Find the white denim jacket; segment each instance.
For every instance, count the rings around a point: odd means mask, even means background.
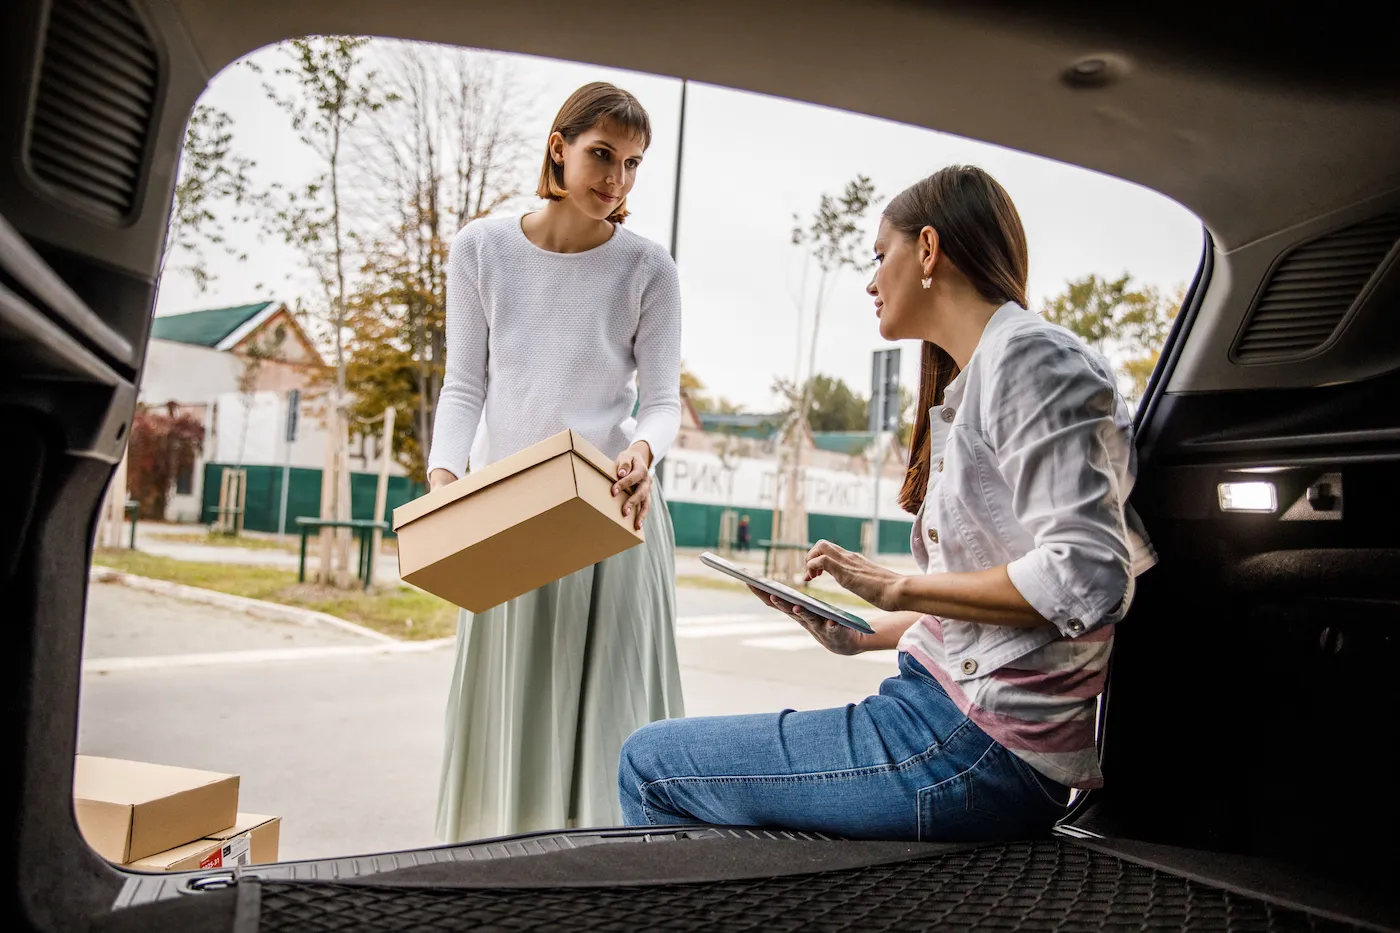
[[[914,527],[913,553],[925,571],[972,572],[1006,565],[1012,582],[1032,607],[1056,626],[1030,629],[942,619],[948,673],[958,682],[984,677],[1062,636],[1072,639],[1123,616],[1131,602],[1135,578],[1157,560],[1139,519],[1127,503],[1137,469],[1131,418],[1108,363],[1073,334],[1010,302],[993,314],[968,365],[946,389],[944,403],[930,411],[932,469],[929,490]]]

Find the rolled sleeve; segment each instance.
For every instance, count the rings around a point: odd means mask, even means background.
[[[1085,350],[1072,338],[1037,334],[1009,340],[1000,372],[1006,374],[997,394],[997,409],[987,421],[988,437],[1010,489],[1016,520],[1033,537],[1033,548],[1006,566],[1011,581],[1027,602],[1068,637],[1079,637],[1113,617],[1126,602],[1131,586],[1131,553],[1123,517],[1122,484],[1108,452],[1111,446],[1123,442],[1114,415],[1118,394],[1109,377],[1094,366]]]

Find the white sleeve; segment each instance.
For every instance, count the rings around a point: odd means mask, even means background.
[[[681,306],[678,274],[674,261],[668,255],[658,257],[652,274],[642,294],[638,330],[634,340],[634,355],[637,367],[639,406],[633,440],[645,440],[651,448],[653,465],[660,461],[675,440],[680,426]]]
[[[429,473],[438,468],[446,469],[459,478],[464,475],[483,408],[487,384],[488,324],[479,289],[478,272],[480,238],[469,224],[456,236],[449,252],[446,305],[446,359],[444,381],[436,406],[431,450],[427,465]]]
[[[1122,443],[1114,416],[1117,391],[1112,382],[1095,369],[1082,349],[1038,335],[1012,339],[1000,364],[994,416],[986,424],[1000,471],[1012,490],[1015,518],[1034,538],[1035,548],[1006,566],[1011,580],[1026,601],[1070,638],[1082,635],[1113,614],[1129,595],[1132,576],[1124,513],[1124,494],[1109,454],[1110,447]]]

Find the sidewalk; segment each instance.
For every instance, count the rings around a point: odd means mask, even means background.
[[[146,522],[138,525],[136,541],[137,550],[153,555],[184,561],[264,566],[296,571],[299,565],[299,534],[289,533],[284,538],[285,549],[266,547],[278,541],[278,534],[245,532],[240,537],[264,546],[258,547],[241,547],[235,544],[214,544],[202,539],[204,528],[198,525],[175,525]],[[374,558],[374,583],[384,586],[400,584],[396,552],[390,542]],[[315,537],[307,542],[307,575],[314,575],[319,563],[319,546]],[[352,561],[358,548],[357,541],[351,539]]]
[[[146,523],[138,525],[137,549],[153,555],[194,562],[268,566],[295,571],[298,566],[298,535],[286,535],[287,551],[265,547],[251,548],[184,539],[204,533],[201,526]],[[729,579],[702,564],[699,558],[702,548],[676,548],[676,577],[711,578],[719,581]],[[389,541],[375,559],[375,583],[390,586],[400,583],[397,558],[393,544]],[[884,554],[878,559],[879,564],[899,573],[912,574],[919,572],[911,554]],[[764,553],[761,548],[746,553],[735,551],[727,559],[757,574],[763,571]],[[308,541],[307,572],[313,575],[320,559],[316,542]],[[245,531],[244,537],[261,544],[275,543],[278,535]],[[821,577],[811,583],[813,589],[831,591],[841,589],[828,577]]]

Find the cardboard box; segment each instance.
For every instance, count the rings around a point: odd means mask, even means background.
[[[470,611],[481,612],[644,542],[643,534],[633,528],[634,517],[622,515],[623,496],[612,497],[614,462],[574,432],[565,431],[394,510],[401,579]]]
[[[250,857],[250,864],[265,864],[277,861],[280,842],[280,817],[253,814],[239,813],[236,824],[228,829],[210,835],[209,839],[225,841],[242,836],[247,836],[251,842]]]
[[[111,862],[128,863],[210,835],[237,822],[239,776],[145,763],[77,755],[73,791],[78,826],[91,847]]]
[[[125,867],[140,871],[157,872],[187,871],[228,867],[250,864],[251,841],[246,835],[232,840],[218,840],[202,839],[130,863]]]
[[[280,818],[260,815],[240,813],[236,824],[207,838],[183,845],[130,863],[127,867],[150,872],[183,871],[268,863],[277,861],[280,832]]]

